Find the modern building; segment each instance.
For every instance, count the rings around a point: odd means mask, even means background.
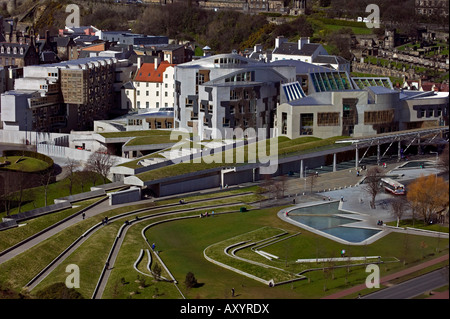
[[[72,130],[85,130],[92,129],[94,120],[108,118],[113,110],[119,107],[121,81],[128,79],[120,69],[128,70],[129,66],[128,60],[119,60],[113,57],[93,57],[45,65],[29,66],[24,68],[23,78],[15,79],[15,91],[8,91],[2,94],[1,112],[4,129],[13,130],[26,130],[52,132],[68,132]]]
[[[292,139],[307,135],[323,138],[335,136],[345,136],[360,137],[404,130],[444,125],[448,125],[448,115],[449,97],[448,92],[438,92],[402,91],[394,90],[388,78],[350,78],[347,72],[342,72],[334,70],[315,70],[304,66],[303,72],[299,66],[297,76],[303,80],[302,90],[309,92],[304,95],[299,94],[295,95],[291,94],[277,109],[276,127],[279,136],[286,136]]]
[[[270,128],[274,128],[274,117],[279,100],[281,84],[296,80],[295,68],[284,65],[272,65],[246,58],[236,54],[221,54],[206,57],[176,66],[175,71],[175,107],[174,111],[175,123],[175,128],[183,128],[188,130],[201,138],[217,138],[219,133],[224,138],[228,128],[239,128],[243,130],[250,128],[266,130],[266,136],[270,135]]]
[[[107,41],[112,42],[116,42],[119,44],[131,45],[135,46],[146,45],[168,45],[168,37],[164,36],[154,36],[148,35],[136,34],[126,31],[101,31],[97,33],[102,41]]]

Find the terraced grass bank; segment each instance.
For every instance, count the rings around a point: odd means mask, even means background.
[[[209,155],[197,160],[179,163],[137,174],[136,177],[142,181],[149,181],[211,169],[223,168],[233,166],[242,166],[251,163],[250,158],[254,163],[258,161],[256,154],[260,151],[264,156],[271,157],[283,158],[300,154],[305,154],[345,146],[345,144],[336,144],[335,141],[346,138],[342,136],[323,139],[312,137],[303,137],[292,140],[286,137],[280,137],[273,139],[266,140],[263,152],[257,142],[255,145],[246,145],[232,150]]]

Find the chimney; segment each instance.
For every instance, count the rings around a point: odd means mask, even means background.
[[[156,70],[158,67],[160,63],[160,57],[158,56],[159,57],[155,57],[154,62],[154,69]]]
[[[142,59],[139,55],[137,58],[137,69],[139,69],[141,67],[142,63]]]
[[[278,36],[275,40],[275,48],[279,48],[281,44],[287,41],[287,39],[286,38],[282,36]]]
[[[304,45],[304,44],[308,44],[310,43],[310,39],[309,37],[305,38],[307,37],[300,37],[300,39],[298,41],[298,49],[301,50]]]

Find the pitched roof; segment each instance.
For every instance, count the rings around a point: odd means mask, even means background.
[[[278,48],[273,49],[273,54],[299,55],[302,56],[309,56],[313,55],[315,51],[319,48],[321,44],[311,43],[303,44],[302,48],[299,51],[298,47],[298,43],[286,42],[281,44]]]
[[[174,67],[176,65],[170,63],[166,61],[162,61],[159,65],[157,69],[155,71],[155,67],[153,63],[143,63],[140,68],[136,73],[135,81],[144,82],[157,82],[162,83],[163,81],[163,74],[166,70],[170,66]]]

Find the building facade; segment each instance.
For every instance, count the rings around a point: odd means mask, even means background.
[[[133,109],[147,109],[172,108],[174,107],[174,89],[175,85],[174,78],[174,71],[175,65],[165,61],[160,62],[158,58],[154,58],[154,63],[141,63],[138,57],[138,68],[135,76],[132,82],[125,87],[123,92],[126,104]]]
[[[14,130],[24,130],[54,132],[68,132],[72,130],[85,130],[92,129],[94,120],[107,118],[109,114],[119,103],[117,99],[119,93],[115,89],[118,70],[123,62],[119,62],[116,58],[106,57],[93,57],[89,58],[68,61],[54,64],[24,67],[23,78],[16,79],[15,90],[11,92],[7,91],[1,97],[2,101],[1,106],[2,120],[5,129]],[[18,114],[19,110],[23,114],[19,117],[6,116],[6,114]]]
[[[298,78],[304,80],[302,87],[309,94],[286,97],[277,109],[276,127],[279,136],[286,136],[292,139],[307,135],[323,138],[338,136],[360,137],[404,130],[444,125],[448,125],[448,117],[449,97],[448,92],[427,92],[400,90],[394,90],[388,78],[350,78],[349,73],[330,70],[314,70],[305,68],[299,71]]]
[[[266,136],[270,135],[270,128],[274,127],[275,110],[279,102],[280,85],[295,79],[295,69],[288,66],[271,66],[265,63],[245,58],[236,54],[222,54],[207,57],[180,65],[175,68],[175,107],[174,112],[175,128],[184,128],[203,139],[225,137],[229,128],[233,129],[238,128],[244,130],[250,128],[266,130]]]

